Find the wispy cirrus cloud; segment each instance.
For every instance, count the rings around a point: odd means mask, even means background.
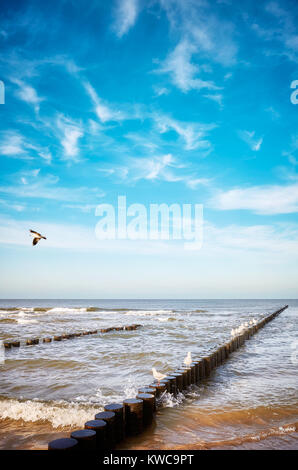
[[[223,109],[223,95],[219,93],[215,93],[213,94],[209,93],[209,94],[204,95],[204,97],[218,104],[219,108],[222,109]]]
[[[207,59],[226,67],[235,65],[237,58],[238,47],[234,39],[234,24],[217,16],[212,4],[202,0],[193,1],[177,0],[160,0],[160,5],[165,11],[172,30],[180,38],[174,50],[170,52],[157,72],[162,73],[169,74],[172,83],[185,93],[193,89],[198,90],[204,89],[215,90],[220,89],[212,81],[204,79],[202,75],[207,69],[201,64],[197,62]]]
[[[52,159],[52,155],[47,147],[43,147],[37,144],[31,142],[18,132],[13,130],[9,130],[1,132],[0,154],[1,154],[7,157],[28,160],[32,160],[39,157],[44,161],[49,164],[51,163]]]
[[[209,206],[218,210],[248,210],[258,214],[264,215],[287,214],[298,212],[298,183],[281,186],[282,185],[270,185],[256,186],[245,188],[237,188],[226,191],[220,191],[208,202]]]
[[[33,107],[36,113],[38,113],[40,108],[40,103],[45,100],[45,98],[38,96],[38,94],[35,88],[34,88],[30,85],[22,80],[20,80],[16,78],[11,78],[10,81],[15,84],[16,84],[18,88],[17,89],[15,93],[16,96],[21,100],[25,102]]]
[[[251,131],[243,130],[239,132],[239,137],[250,147],[252,151],[259,151],[263,142],[263,137],[257,137],[255,131]]]
[[[139,0],[117,0],[116,6],[114,10],[114,21],[112,27],[112,29],[119,38],[122,38],[132,27],[135,23],[139,12]]]
[[[236,62],[238,47],[234,39],[234,28],[233,23],[217,15],[216,11],[212,2],[208,2],[204,0],[160,0],[160,4],[166,13],[172,29],[183,37],[188,37],[192,45],[199,49],[201,56],[207,57],[216,62],[226,66],[234,65]]]
[[[252,30],[261,38],[268,42],[272,42],[275,46],[270,49],[267,53],[286,56],[288,59],[297,63],[298,59],[298,37],[296,25],[297,23],[294,11],[286,2],[270,1],[264,5],[264,10],[270,17],[270,27],[254,22],[251,25]],[[280,48],[275,47],[279,43]]]
[[[60,114],[57,119],[57,126],[61,133],[61,138],[60,142],[64,150],[63,155],[63,159],[67,160],[78,161],[79,149],[79,139],[84,136],[83,128],[82,124],[74,121],[64,115]]]
[[[169,116],[162,114],[154,113],[152,116],[156,126],[160,133],[165,133],[173,129],[184,142],[185,148],[187,150],[203,149],[207,150],[211,147],[211,143],[207,139],[206,137],[210,131],[216,127],[215,123],[208,124],[188,122],[182,122],[175,119]]]
[[[34,169],[36,170],[22,172],[11,177],[13,181],[5,185],[4,184],[0,186],[0,194],[4,194],[10,196],[21,199],[39,199],[69,202],[79,204],[95,204],[98,198],[103,197],[105,193],[100,189],[101,188],[80,186],[81,187],[64,186],[60,184],[60,180],[58,176],[52,174],[40,175],[40,169]]]
[[[33,158],[28,155],[26,141],[22,135],[15,131],[3,131],[1,137],[0,150],[0,154],[10,157],[15,158],[21,158],[28,159]]]
[[[199,186],[203,186],[208,187],[211,183],[211,179],[206,177],[199,177],[185,164],[180,162],[170,153],[166,154],[152,155],[145,157],[130,157],[126,159],[125,165],[121,166],[114,166],[113,169],[103,168],[97,170],[103,172],[108,176],[113,176],[113,179],[118,178],[128,183],[135,183],[142,180],[154,182],[160,181],[170,183],[181,183],[194,190]]]
[[[159,69],[155,70],[156,73],[169,74],[171,78],[172,83],[183,92],[187,92],[193,89],[199,90],[204,88],[213,90],[217,90],[219,88],[212,82],[204,80],[198,77],[198,74],[200,70],[198,66],[192,63],[192,55],[198,52],[197,47],[188,40],[182,39],[178,44],[174,50],[170,53],[161,65]]]
[[[95,108],[95,112],[100,121],[103,123],[110,121],[121,121],[128,118],[122,111],[113,109],[110,105],[106,104],[98,95],[92,85],[87,81],[83,81],[83,85],[87,93],[91,99],[93,103]]]

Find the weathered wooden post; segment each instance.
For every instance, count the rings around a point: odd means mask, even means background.
[[[85,429],[88,429],[96,432],[96,449],[102,451],[103,451],[107,448],[106,441],[106,436],[107,424],[105,421],[101,420],[90,420],[85,423]]]
[[[157,383],[157,382],[149,385],[149,389],[150,388],[156,391],[156,399],[157,399],[167,390],[166,385],[165,383]]]
[[[110,411],[102,411],[104,412],[100,412],[95,415],[95,420],[101,420],[105,421],[107,425],[106,432],[106,439],[107,447],[109,448],[113,448],[115,444],[116,440],[115,435],[115,413]]]
[[[70,451],[79,449],[78,448],[78,442],[76,439],[70,438],[61,438],[52,441],[48,443],[48,450],[54,451],[61,450],[70,450]]]
[[[77,449],[85,451],[96,450],[96,432],[92,430],[88,429],[83,429],[81,430],[73,431],[71,434],[71,438],[77,440],[78,444],[78,445]]]
[[[104,407],[105,411],[115,413],[115,438],[117,443],[123,440],[125,433],[124,412],[124,405],[122,404],[116,403],[112,403],[110,404],[109,404]]]
[[[182,367],[175,372],[183,374],[182,375],[183,390],[184,389],[186,389],[188,385],[188,370],[184,368],[182,368]]]
[[[173,373],[171,373],[171,376],[176,377],[176,386],[177,392],[179,392],[183,390],[183,374],[180,372],[176,371]]]
[[[169,375],[171,376],[166,376],[166,378],[162,380],[168,380],[170,384],[170,393],[174,395],[178,394],[177,393],[176,380],[176,378],[177,377]]]
[[[207,356],[203,358],[204,362],[205,373],[205,377],[208,377],[210,375],[211,371],[211,357],[209,356]]]
[[[125,410],[125,415],[126,435],[136,435],[141,433],[143,429],[143,400],[132,398],[130,399],[125,399],[123,402]]]
[[[155,406],[155,398],[153,394],[145,393],[139,393],[136,398],[142,400],[143,402],[143,425],[146,426],[152,423]]]

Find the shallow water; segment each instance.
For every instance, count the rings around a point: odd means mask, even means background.
[[[197,387],[193,386],[184,394],[175,399],[168,395],[157,415],[155,424],[139,438],[128,439],[120,448],[168,449],[243,448],[298,448],[298,408],[296,351],[298,300],[134,300],[18,300],[1,300],[0,305],[0,339],[26,339],[138,323],[144,325],[136,331],[120,331],[81,337],[70,340],[17,348],[5,352],[5,362],[0,365],[0,448],[45,448],[48,441],[80,427],[107,403],[135,396],[138,388],[152,382],[151,366],[167,374],[179,367],[188,350],[199,357],[230,338],[231,329],[253,318],[258,319],[287,303],[290,307],[260,331]]]

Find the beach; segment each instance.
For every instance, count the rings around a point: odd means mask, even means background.
[[[190,386],[186,392],[175,397],[166,394],[152,424],[141,436],[128,438],[117,447],[124,449],[298,449],[298,409],[296,349],[298,300],[277,300],[0,300],[0,339],[21,339],[21,346],[5,352],[5,362],[0,365],[1,380],[0,391],[0,449],[46,449],[49,441],[59,437],[68,437],[71,431],[80,428],[107,404],[135,396],[139,388],[152,382],[151,367],[168,374],[180,366],[188,350],[195,357],[203,356],[216,346],[230,339],[232,329],[247,321],[259,319],[286,304],[290,307],[258,332],[199,384]],[[27,338],[52,336],[60,334],[134,324],[142,324],[136,331],[113,331],[56,342],[27,346],[22,343]]]

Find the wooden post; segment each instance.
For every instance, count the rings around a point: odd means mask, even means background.
[[[167,390],[166,385],[165,383],[157,383],[157,382],[149,385],[149,388],[151,388],[156,391],[156,398],[159,398],[162,394],[163,393]]]
[[[164,384],[166,388],[166,391],[169,393],[171,393],[171,386],[170,381],[165,378],[163,380],[158,383],[163,384]]]
[[[143,422],[144,426],[146,426],[152,423],[155,406],[155,398],[153,394],[143,393],[139,393],[136,398],[142,400],[143,402]]]
[[[201,381],[204,377],[205,379],[205,370],[204,363],[203,359],[200,359],[199,364],[199,376]]]
[[[177,373],[181,373],[182,375],[183,389],[186,389],[188,385],[188,370],[184,368],[181,368],[176,371]]]
[[[62,439],[58,439],[51,441],[48,445],[48,450],[77,450],[78,448],[78,442],[76,439],[70,438],[60,438]]]
[[[106,436],[107,424],[105,421],[101,420],[91,420],[85,423],[85,429],[87,429],[95,431],[96,435],[96,449],[102,451],[103,451],[107,448],[106,443]]]
[[[195,384],[196,382],[196,364],[195,364],[192,362],[189,367],[190,367],[191,383],[191,384]]]
[[[193,360],[193,363],[195,367],[195,383],[198,383],[199,381],[199,361],[197,360]]]
[[[115,438],[115,412],[105,411],[104,412],[100,412],[95,415],[95,420],[104,420],[107,424],[106,434],[106,438],[107,448],[111,449],[112,448],[114,447],[116,439]]]
[[[219,347],[216,352],[217,354],[217,366],[221,365],[222,361],[221,350]]]
[[[176,377],[176,384],[177,392],[182,391],[183,389],[183,374],[181,372],[175,371],[177,372],[171,373],[171,376]]]
[[[191,385],[191,369],[190,367],[185,365],[184,363],[182,366],[182,370],[183,368],[187,373],[186,378],[187,376],[187,386]]]
[[[154,411],[156,411],[156,395],[157,391],[156,388],[152,387],[143,387],[139,389],[138,388],[138,393],[144,393],[154,395]]]
[[[177,393],[176,381],[176,377],[172,376],[166,376],[166,378],[162,380],[168,380],[170,384],[170,393],[172,393],[174,395],[178,394]]]
[[[115,439],[117,443],[121,441],[124,437],[125,426],[124,419],[124,405],[122,404],[116,403],[113,403],[109,404],[104,407],[105,411],[115,413]]]
[[[73,431],[71,434],[71,438],[77,440],[78,444],[78,445],[77,449],[85,451],[96,450],[96,432],[92,430],[87,429],[83,429],[81,430]]]
[[[210,375],[211,371],[211,357],[206,356],[206,357],[203,358],[204,362],[205,372],[205,377],[208,377]]]
[[[143,429],[143,401],[139,399],[125,399],[123,402],[125,410],[125,415],[126,435],[136,435],[141,433]]]

